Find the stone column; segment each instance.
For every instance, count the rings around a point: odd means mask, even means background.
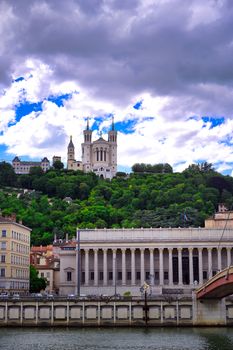
[[[218,247],[217,254],[217,259],[218,267],[218,271],[221,271],[222,269],[222,261],[221,257],[222,249],[221,247]]]
[[[227,267],[231,266],[231,247],[227,247]]]
[[[88,286],[89,284],[89,249],[85,249],[85,286]]]
[[[94,286],[98,286],[98,279],[99,281],[98,276],[98,249],[94,249]]]
[[[154,272],[155,274],[154,267],[154,248],[150,248],[150,282],[151,286],[154,286]]]
[[[173,249],[171,248],[168,249],[169,255],[169,272],[168,270],[169,284],[170,286],[173,285],[173,266],[172,257],[172,253]]]
[[[107,286],[107,278],[108,280],[107,276],[108,278],[107,273],[107,249],[103,249],[103,285],[106,286]]]
[[[178,250],[178,282],[179,286],[182,286],[183,285],[183,281],[182,266],[182,248],[179,247],[177,250]]]
[[[122,285],[126,285],[126,254],[125,256],[126,252],[126,250],[124,247],[122,250],[121,248],[122,256]]]
[[[135,271],[136,273],[135,268],[135,248],[131,248],[131,284],[133,287],[136,283],[135,282]]]
[[[116,276],[117,278],[116,273],[116,249],[113,249],[112,252],[112,274],[113,278],[112,283],[113,286],[116,286]]]
[[[208,274],[207,279],[211,278],[212,276],[212,248],[208,248]]]
[[[164,282],[164,278],[163,263],[163,248],[159,248],[159,282],[160,286],[163,286]]]
[[[202,253],[203,249],[202,248],[198,248],[198,255],[199,271],[199,285],[202,285],[203,283],[203,262]]]
[[[144,248],[141,248],[140,251],[141,254],[140,258],[141,270],[140,275],[141,273],[141,284],[142,286],[145,280],[145,273],[144,258]]]
[[[194,283],[193,278],[193,248],[189,248],[189,284],[192,285],[193,285],[193,281]]]

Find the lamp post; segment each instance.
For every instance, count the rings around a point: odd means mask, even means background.
[[[81,259],[80,242],[80,231],[81,230],[77,229],[76,245],[77,257],[77,264],[76,268],[77,274],[77,293],[76,293],[78,297],[80,296],[80,292],[81,278]]]

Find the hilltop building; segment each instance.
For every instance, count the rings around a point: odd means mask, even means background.
[[[13,159],[12,164],[13,168],[16,174],[29,174],[32,167],[41,167],[44,172],[46,172],[50,167],[50,161],[45,156],[40,162],[34,161],[21,161],[19,157],[17,156]]]
[[[52,159],[52,164],[54,165],[55,162],[61,162],[61,156],[56,156],[54,155]]]
[[[70,170],[82,170],[86,173],[93,172],[97,175],[104,178],[111,179],[116,175],[117,169],[117,132],[114,126],[114,120],[112,120],[112,127],[108,134],[108,140],[105,140],[101,135],[98,140],[92,141],[92,131],[89,127],[89,120],[87,120],[87,126],[83,133],[84,137],[84,141],[81,146],[82,148],[82,161],[76,161],[75,156],[75,148],[72,139],[71,135],[70,140],[68,147],[67,160],[67,168]]]
[[[29,276],[30,254],[30,237],[31,229],[19,223],[16,222],[16,216],[8,217],[4,217],[0,216],[0,291],[8,292],[21,293],[29,292]]]

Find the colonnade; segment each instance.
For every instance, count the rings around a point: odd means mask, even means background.
[[[192,285],[197,284],[202,285],[204,281],[210,278],[219,270],[231,265],[232,261],[232,250],[231,246],[225,247],[210,246],[205,248],[201,247],[152,247],[110,248],[81,248],[81,263],[82,285],[89,286],[99,286],[130,285],[128,286],[142,285],[146,280],[151,286],[158,285],[162,286],[166,285],[171,286],[175,285],[182,286],[185,284]]]

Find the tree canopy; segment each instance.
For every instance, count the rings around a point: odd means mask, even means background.
[[[101,179],[92,173],[85,174],[80,171],[72,171],[52,169],[45,173],[37,172],[26,175],[16,175],[11,173],[10,167],[3,163],[0,179],[0,206],[3,215],[9,215],[16,212],[17,219],[21,219],[25,225],[32,229],[31,240],[33,245],[45,245],[51,243],[55,233],[58,238],[64,238],[67,232],[70,237],[75,236],[77,226],[81,229],[89,228],[174,227],[196,227],[204,225],[204,220],[215,212],[219,203],[224,203],[231,209],[233,202],[233,178],[219,174],[210,165],[200,166],[192,165],[181,173],[165,172],[156,173],[150,172],[137,172],[126,175],[121,173],[110,181]],[[10,184],[7,179],[6,173],[12,174]]]

